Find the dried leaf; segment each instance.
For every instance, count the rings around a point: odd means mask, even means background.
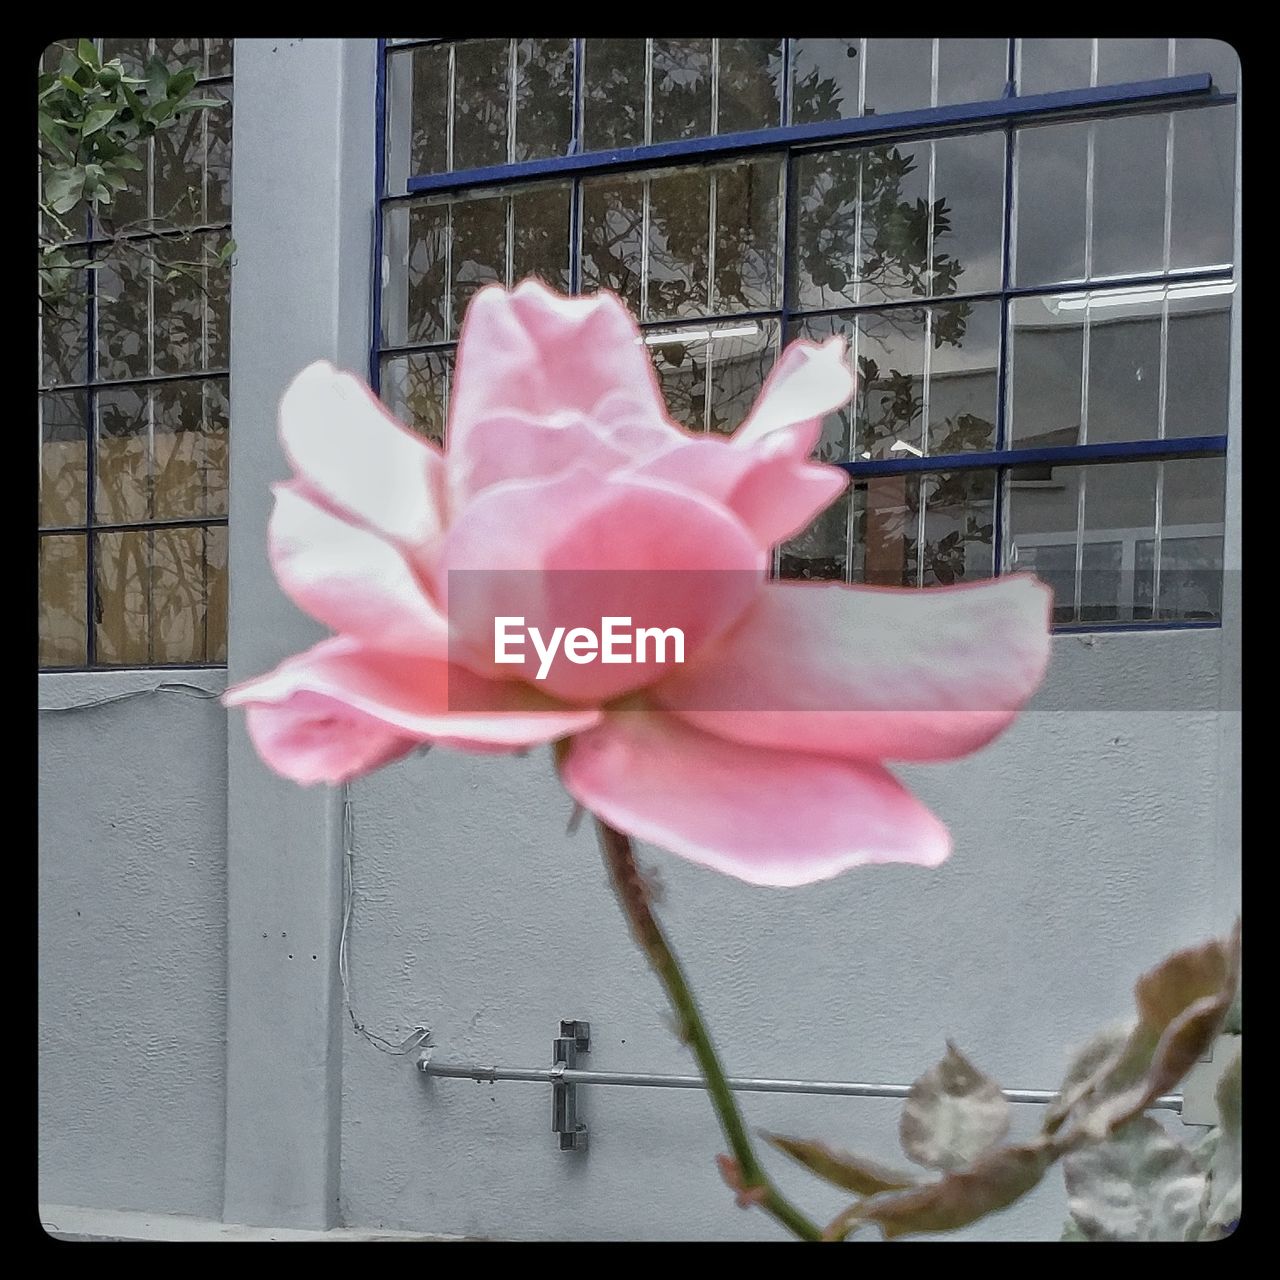
[[[846,1209],[826,1230],[830,1238],[840,1239],[867,1221],[879,1225],[886,1239],[908,1234],[951,1231],[1008,1206],[1034,1188],[1054,1158],[1052,1145],[1040,1139],[1031,1143],[998,1148],[983,1154],[966,1169],[946,1174],[942,1179],[906,1191],[881,1193]]]
[[[1242,1153],[1241,1148],[1242,1114],[1241,1080],[1242,1076],[1242,1046],[1221,1077],[1215,1092],[1219,1111],[1219,1123],[1209,1165],[1205,1209],[1207,1222],[1203,1239],[1218,1239],[1230,1234],[1240,1216],[1242,1196]]]
[[[1094,1241],[1186,1241],[1196,1239],[1204,1225],[1205,1177],[1189,1149],[1169,1136],[1152,1117],[1139,1116],[1111,1135],[1108,1141],[1087,1145],[1065,1156],[1063,1163],[1070,1212],[1086,1239]]]
[[[832,1148],[817,1140],[804,1140],[766,1133],[763,1138],[774,1147],[806,1167],[817,1176],[835,1185],[860,1195],[871,1195],[888,1190],[900,1190],[915,1186],[920,1181],[914,1174],[890,1168],[869,1159]]]
[[[1101,1062],[1091,1077],[1070,1090],[1070,1098],[1063,1097],[1071,1118],[1070,1141],[1077,1143],[1104,1138],[1142,1114],[1158,1097],[1172,1089],[1209,1050],[1231,1005],[1238,983],[1240,928],[1238,923],[1229,937],[1174,953],[1139,979],[1134,991],[1140,1018],[1122,1047],[1108,1056],[1095,1041]],[[1062,1123],[1061,1104],[1045,1123],[1051,1133]]]
[[[904,1106],[900,1124],[900,1140],[904,1151],[915,1163],[946,1171],[960,1168],[1000,1141],[1008,1132],[1010,1121],[1009,1105],[997,1084],[972,1065],[949,1040],[945,1057],[913,1084]]]

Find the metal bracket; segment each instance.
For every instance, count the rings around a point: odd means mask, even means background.
[[[590,1051],[590,1026],[588,1022],[575,1020],[560,1020],[560,1037],[554,1038],[552,1075],[553,1091],[553,1131],[558,1135],[560,1151],[586,1151],[588,1142],[587,1125],[578,1119],[576,1086],[560,1078],[565,1070],[576,1069],[579,1055]]]

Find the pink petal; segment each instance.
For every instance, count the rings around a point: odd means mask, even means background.
[[[279,413],[280,437],[286,453],[304,484],[333,508],[358,523],[411,547],[422,546],[438,533],[443,524],[443,461],[438,449],[393,419],[361,381],[323,361],[317,361],[299,373],[283,395]]]
[[[671,486],[617,475],[602,478],[581,467],[552,479],[502,483],[484,491],[465,507],[442,541],[434,582],[437,597],[445,600],[457,647],[455,658],[488,672],[534,679],[540,663],[527,642],[524,664],[496,667],[493,662],[496,618],[518,617],[548,637],[555,628],[587,627],[599,635],[604,617],[631,617],[633,627],[680,628],[684,635],[686,660],[739,617],[763,582],[765,556],[734,516],[698,494]],[[575,702],[600,702],[653,682],[667,669],[655,663],[610,665],[597,661],[578,666],[560,651],[538,688]]]
[[[351,634],[385,650],[445,655],[448,638],[447,622],[428,597],[424,587],[399,550],[369,529],[359,528],[315,504],[298,485],[276,485],[276,504],[268,530],[269,557],[279,583],[296,605],[336,631]]]
[[[504,480],[552,477],[577,465],[602,476],[617,469],[629,460],[627,451],[611,442],[596,424],[576,412],[539,420],[512,410],[473,422],[470,430],[452,445],[446,457],[451,492],[458,507],[474,495]]]
[[[706,866],[754,884],[789,887],[830,878],[853,866],[898,861],[934,867],[948,857],[951,842],[946,828],[881,766],[744,746],[722,741],[660,713],[628,711],[611,713],[596,727],[571,739],[560,773],[567,790],[581,805],[617,829]]]
[[[657,701],[689,722],[726,739],[759,746],[859,759],[944,760],[977,750],[1006,728],[1040,683],[1048,663],[1050,590],[1028,574],[950,588],[888,589],[812,583],[771,582],[733,632],[653,690]]]
[[[802,461],[809,449],[796,450],[787,432],[777,431],[743,448],[721,437],[706,436],[689,439],[635,466],[628,474],[666,481],[701,493],[731,510],[753,534],[760,547],[768,548],[801,531],[844,490],[849,480],[843,471],[832,466]]]
[[[273,709],[274,715],[256,717],[267,747],[262,753],[269,766],[291,778],[310,773],[310,781],[356,776],[409,749],[405,744],[432,742],[472,751],[508,750],[548,742],[592,725],[600,716],[594,709],[567,708],[518,683],[497,684],[439,659],[382,653],[340,636],[284,661],[273,671],[226,691],[224,704]]]
[[[300,692],[281,704],[250,704],[246,710],[246,728],[261,759],[277,773],[305,786],[320,783],[335,785],[362,776],[407,755],[421,745],[421,740],[398,732],[376,719],[351,709],[340,702],[322,695]]]
[[[738,446],[752,445],[778,430],[787,430],[792,437],[794,453],[803,458],[811,451],[820,433],[822,418],[849,401],[854,393],[855,379],[849,367],[844,339],[836,335],[820,345],[803,340],[792,342],[784,351],[772,370],[751,412],[732,440]]]
[[[609,416],[650,422],[658,428],[667,418],[654,370],[630,313],[617,297],[604,291],[587,297],[565,297],[530,279],[510,291],[492,285],[477,292],[468,306],[460,337],[450,413],[449,449],[458,449],[476,425],[491,417],[515,410],[537,419],[571,410],[592,417],[599,402],[606,401]]]

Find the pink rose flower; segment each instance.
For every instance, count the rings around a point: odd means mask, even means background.
[[[445,452],[396,423],[361,382],[321,361],[299,373],[280,403],[280,436],[296,478],[278,486],[268,542],[278,582],[296,604],[338,634],[226,693],[227,704],[246,706],[248,731],[266,764],[300,784],[345,782],[430,744],[478,752],[510,752],[555,741],[562,784],[583,807],[623,832],[749,882],[776,886],[814,882],[863,863],[898,861],[935,866],[951,851],[948,830],[892,776],[883,762],[949,760],[977,750],[1007,727],[1041,681],[1049,656],[1049,590],[1023,574],[956,588],[892,589],[767,580],[770,548],[806,527],[847,485],[842,469],[810,461],[824,415],[848,402],[854,387],[842,339],[792,343],[781,356],[748,417],[732,437],[693,434],[671,422],[637,326],[616,296],[563,297],[530,280],[511,291],[489,286],[472,299],[460,338]],[[497,667],[489,643],[493,612],[482,572],[462,602],[458,573],[515,570],[522,609],[550,623],[558,610],[600,619],[631,585],[679,619],[689,642],[684,664],[612,666],[557,661],[542,681],[528,667]]]

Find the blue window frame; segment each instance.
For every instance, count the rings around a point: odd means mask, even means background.
[[[612,287],[636,311],[674,415],[694,430],[734,430],[783,344],[844,333],[860,380],[855,400],[827,421],[818,455],[852,473],[848,494],[775,554],[778,575],[897,585],[948,583],[1030,568],[1054,585],[1059,627],[1215,625],[1220,611],[1230,320],[1235,284],[1235,52],[1215,40],[800,39],[513,39],[381,41],[379,62],[378,213],[371,376],[387,403],[426,435],[443,438],[458,319],[476,287],[534,274],[573,292]]]

